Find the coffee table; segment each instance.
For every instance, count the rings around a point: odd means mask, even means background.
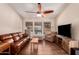
[[[38,50],[38,42],[39,38],[35,38],[37,37],[33,38],[32,39],[30,43],[31,45],[31,52],[34,52],[34,50]]]

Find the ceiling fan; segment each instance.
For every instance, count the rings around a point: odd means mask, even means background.
[[[42,8],[41,3],[37,3],[38,7],[38,11],[36,12],[29,11],[25,11],[25,12],[30,13],[36,13],[38,17],[39,16],[42,16],[43,17],[50,13],[53,13],[55,11],[51,10],[42,11]]]

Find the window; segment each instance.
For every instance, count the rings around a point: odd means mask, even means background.
[[[41,35],[42,33],[42,22],[35,22],[34,25],[35,23],[34,27],[34,31],[36,35]]]
[[[44,22],[44,34],[49,31],[51,31],[51,23],[49,22]]]
[[[47,31],[51,31],[51,22],[26,22],[26,25],[27,29],[30,33],[30,34],[38,36],[45,34]]]
[[[26,26],[28,31],[31,33],[33,33],[33,22],[26,22]]]

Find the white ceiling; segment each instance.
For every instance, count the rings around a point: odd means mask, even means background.
[[[37,17],[36,14],[32,13],[27,13],[24,11],[35,11],[35,13],[38,9],[37,8],[37,3],[11,3],[9,4],[13,9],[14,7],[15,11],[17,11],[21,17],[22,15],[23,18],[30,17]],[[42,8],[43,12],[45,10],[54,10],[54,12],[50,14],[47,14],[49,15],[45,17],[51,17],[49,18],[54,17],[55,17],[59,15],[66,7],[68,4],[64,3],[42,3]]]

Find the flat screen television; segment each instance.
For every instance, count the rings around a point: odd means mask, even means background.
[[[71,24],[65,24],[67,25],[62,25],[58,26],[58,35],[66,36],[67,37],[71,38]]]

